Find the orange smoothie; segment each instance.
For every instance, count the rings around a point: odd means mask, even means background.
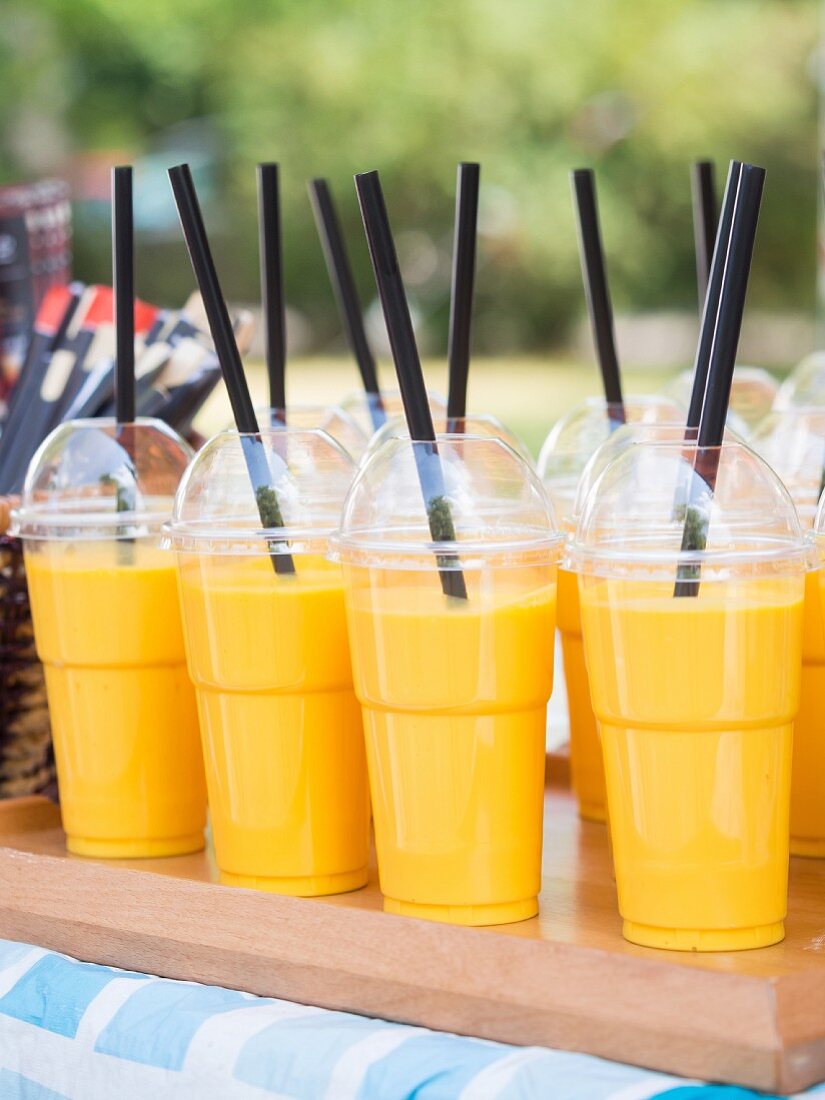
[[[580,588],[583,625],[594,709],[601,726],[617,884],[625,937],[650,947],[690,950],[728,950],[764,946],[783,939],[787,888],[789,795],[793,722],[798,708],[803,626],[803,579],[802,575],[703,583],[696,598],[673,598],[673,582],[581,577]]]
[[[25,542],[26,569],[38,652],[45,668],[63,818],[69,850],[80,855],[111,857],[143,857],[179,854],[199,850],[204,843],[206,796],[194,693],[187,675],[173,557],[150,541],[110,541]]]
[[[806,576],[804,611],[803,654],[800,706],[794,727],[794,735],[790,822],[790,850],[793,855],[824,857],[825,853],[825,799],[823,795],[823,778],[825,774],[825,635],[820,590],[823,583],[821,571],[811,571]]]
[[[296,555],[294,576],[275,575],[270,559],[264,555],[178,553],[179,575],[189,668],[197,693],[216,856],[223,882],[301,896],[322,895],[356,889],[367,882],[369,807],[361,714],[353,689],[340,567],[319,556]]]
[[[537,913],[541,866],[546,707],[552,688],[556,596],[556,564],[466,571],[467,601],[444,597],[435,570],[396,570],[350,564],[344,566],[355,685],[363,709],[380,878],[386,911],[468,925],[496,924],[525,919]]]
[[[583,643],[577,574],[560,568],[558,584],[558,624],[561,637],[568,705],[572,783],[578,802],[580,817],[603,823],[607,818],[604,768],[600,736],[590,697],[590,689]]]

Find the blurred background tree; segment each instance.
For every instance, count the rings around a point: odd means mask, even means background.
[[[0,180],[8,181],[56,172],[70,177],[77,197],[75,271],[86,280],[108,280],[108,168],[119,159],[137,162],[141,243],[139,288],[144,297],[172,304],[183,300],[192,283],[165,177],[165,165],[188,158],[197,169],[228,295],[238,301],[258,298],[253,163],[264,158],[282,162],[287,287],[295,333],[307,349],[326,352],[342,346],[305,190],[307,177],[328,175],[337,196],[367,302],[373,289],[351,178],[354,171],[380,167],[409,285],[431,351],[441,352],[445,342],[455,167],[459,159],[481,160],[483,189],[475,347],[489,354],[557,346],[582,312],[581,291],[567,172],[581,163],[596,166],[616,306],[620,309],[696,308],[688,169],[698,156],[716,159],[720,193],[730,156],[766,165],[768,176],[751,295],[751,304],[772,309],[813,310],[817,176],[816,78],[820,4],[815,0],[422,0],[409,3],[362,0],[4,0],[0,32]]]

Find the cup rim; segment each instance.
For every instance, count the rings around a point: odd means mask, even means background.
[[[459,539],[449,541],[385,539],[376,536],[372,528],[345,532],[338,530],[332,533],[329,540],[331,559],[342,562],[364,557],[376,559],[376,565],[382,558],[409,559],[439,555],[455,557],[455,565],[445,564],[444,568],[466,569],[465,558],[481,559],[505,556],[544,557],[549,561],[560,559],[567,536],[566,532],[558,531],[538,533],[539,528],[528,528],[534,533],[528,537],[504,539],[500,538],[486,540],[477,538]]]
[[[234,527],[222,527],[207,521],[182,523],[167,518],[160,528],[163,548],[183,553],[221,555],[288,555],[306,553],[326,553],[335,526],[266,528]]]
[[[24,541],[50,541],[67,540],[66,532],[72,530],[72,538],[84,540],[132,539],[157,535],[169,517],[171,509],[171,497],[169,507],[163,510],[95,511],[72,511],[67,509],[61,514],[59,507],[30,505],[26,507],[20,506],[12,510],[8,534]]]
[[[800,539],[759,536],[761,546],[748,549],[698,551],[680,550],[662,550],[634,548],[632,542],[624,541],[621,546],[611,549],[603,542],[591,547],[571,538],[566,547],[564,567],[580,575],[627,576],[627,567],[638,567],[639,572],[646,570],[667,570],[668,576],[674,576],[680,567],[696,567],[702,571],[702,583],[721,579],[713,575],[716,569],[750,571],[756,566],[785,563],[792,574],[817,568],[812,559],[811,547],[804,536]]]

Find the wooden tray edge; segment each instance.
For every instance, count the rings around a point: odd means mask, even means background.
[[[0,935],[34,942],[88,961],[247,990],[256,993],[511,1043],[575,1050],[668,1072],[776,1091],[791,1074],[797,1089],[815,1082],[814,1072],[825,1061],[825,1036],[807,1041],[804,1064],[788,1068],[797,1045],[791,1028],[780,1038],[775,980],[703,970],[584,947],[457,928],[373,912],[180,880],[149,872],[0,848]]]

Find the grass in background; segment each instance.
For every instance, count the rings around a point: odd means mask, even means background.
[[[595,365],[562,359],[503,358],[474,360],[471,371],[468,395],[468,409],[472,412],[493,413],[523,439],[532,453],[537,455],[547,431],[557,419],[586,397],[599,392],[599,378]],[[309,359],[290,362],[287,369],[288,400],[297,403],[333,404],[361,385],[352,361],[343,357],[336,359]],[[626,395],[656,393],[673,376],[673,372],[645,369],[622,371]],[[204,410],[197,426],[207,435],[229,424],[231,415],[225,391],[221,385]],[[267,403],[265,370],[260,361],[246,365],[254,403],[259,407]],[[447,382],[446,363],[442,360],[431,360],[423,363],[428,387],[445,395]],[[397,388],[392,370],[386,367],[381,373],[382,386],[387,389]]]

